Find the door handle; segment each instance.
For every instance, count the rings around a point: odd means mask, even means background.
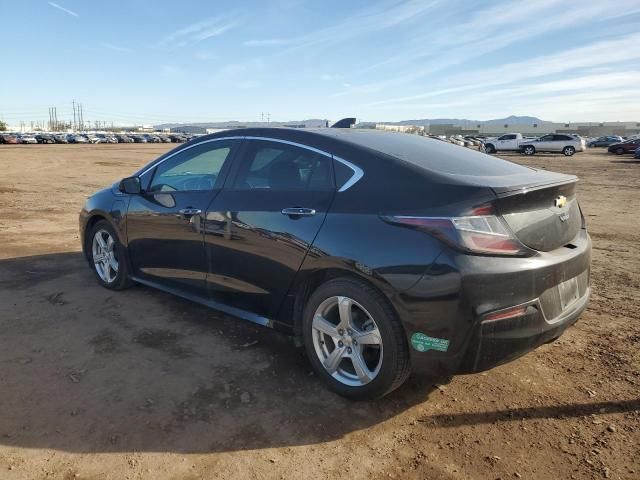
[[[293,216],[312,216],[316,214],[315,209],[298,207],[291,207],[289,208],[285,208],[280,212],[284,215]]]
[[[196,215],[198,215],[202,213],[202,209],[192,208],[183,208],[185,209],[180,209],[179,212],[180,216],[186,217],[190,217]]]

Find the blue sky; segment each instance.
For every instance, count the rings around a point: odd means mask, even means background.
[[[640,119],[640,0],[548,0],[471,2],[467,0],[372,0],[174,1],[135,0],[103,2],[76,0],[0,0],[2,15],[2,64],[0,79],[0,117],[12,123],[48,118],[48,107],[57,106],[59,118],[71,115],[71,100],[83,102],[85,119],[113,121],[117,124],[180,121],[260,120],[262,111],[275,120],[355,116],[364,121],[451,117],[485,120],[510,115],[532,115],[555,121],[607,121]]]

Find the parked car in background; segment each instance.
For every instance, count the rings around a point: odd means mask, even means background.
[[[30,134],[21,134],[23,135],[19,135],[19,143],[26,144],[38,144],[38,142],[35,136]]]
[[[124,134],[118,134],[114,136],[116,138],[118,143],[132,143],[135,141],[131,137]]]
[[[158,136],[150,134],[145,134],[142,136],[146,139],[147,143],[161,143],[162,141]]]
[[[55,136],[54,134],[54,138],[57,144],[68,144],[69,142],[66,135],[60,134],[56,134]]]
[[[15,144],[19,143],[17,135],[9,133],[0,133],[0,144]]]
[[[383,396],[401,385],[412,371],[433,375],[478,372],[511,360],[560,336],[581,314],[589,303],[591,243],[577,200],[577,177],[526,167],[474,151],[420,136],[372,130],[266,128],[237,130],[205,136],[167,152],[133,175],[89,197],[80,214],[81,248],[98,282],[107,289],[120,290],[136,282],[182,296],[257,324],[290,332],[302,341],[314,371],[330,388],[347,397],[367,399]]]
[[[489,137],[484,140],[484,152],[490,154],[499,151],[519,151],[521,143],[524,141],[523,135],[519,133],[509,133],[498,137]]]
[[[52,135],[48,134],[36,134],[35,137],[38,143],[41,144],[56,144],[55,139]]]
[[[640,147],[638,147],[635,151],[634,157],[635,159],[639,159],[640,157]]]
[[[88,143],[89,141],[88,137],[82,136],[84,135],[74,134],[69,134],[68,133],[67,138],[68,143],[73,144],[81,144]]]
[[[622,137],[618,136],[603,136],[595,139],[590,140],[588,143],[588,147],[592,148],[597,147],[608,147],[614,144],[623,142]]]
[[[173,143],[184,143],[186,140],[185,136],[178,134],[173,134],[169,136],[169,137]]]
[[[555,152],[562,153],[566,156],[571,156],[578,152],[585,151],[585,140],[576,136],[565,134],[549,134],[532,141],[523,141],[520,146],[520,151],[526,155],[533,155],[537,152]]]
[[[134,143],[147,143],[147,138],[141,135],[133,135],[132,137],[134,141]]]
[[[638,138],[632,138],[620,143],[614,144],[608,147],[608,153],[614,153],[618,155],[629,154],[633,154],[638,147],[640,147],[640,137]]]

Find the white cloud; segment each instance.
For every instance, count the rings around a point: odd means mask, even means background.
[[[321,80],[326,81],[334,81],[338,80],[342,78],[342,75],[338,74],[331,74],[325,73],[320,76]]]
[[[276,38],[272,38],[272,39],[250,40],[243,42],[243,45],[248,46],[255,46],[259,47],[270,46],[276,46],[283,45],[289,43],[289,40],[285,39]]]
[[[469,21],[463,22],[458,26],[432,29],[427,36],[416,38],[416,43],[420,47],[408,49],[360,70],[360,74],[383,69],[394,72],[394,76],[388,78],[360,84],[357,93],[372,94],[414,83],[443,69],[464,64],[468,60],[505,48],[511,45],[557,31],[567,31],[574,27],[615,18],[640,12],[640,3],[636,0],[620,0],[620,4],[613,10],[607,2],[589,2],[544,0],[539,2],[530,2],[514,4],[502,4],[478,11]],[[557,15],[559,7],[564,11],[570,10],[572,15]],[[337,92],[336,96],[351,94],[355,92]]]
[[[116,51],[126,53],[124,52],[129,52],[133,51],[129,48],[116,45],[106,42],[102,42],[100,45],[104,48]]]
[[[79,17],[79,14],[66,8],[65,8],[58,4],[50,1],[46,2],[51,6],[64,12],[71,16],[75,17]]]
[[[579,47],[548,55],[541,56],[479,70],[456,75],[445,78],[447,87],[433,88],[425,93],[400,97],[372,102],[370,106],[413,101],[441,96],[447,94],[467,92],[487,89],[556,74],[571,73],[584,68],[591,68],[621,62],[629,62],[640,58],[640,50],[627,48],[630,45],[634,45],[640,42],[640,33],[634,33],[617,39],[601,41],[583,47]]]
[[[160,46],[173,46],[182,47],[190,44],[194,44],[210,38],[218,36],[239,25],[236,16],[227,14],[213,17],[184,27],[173,32],[164,38],[159,43]]]

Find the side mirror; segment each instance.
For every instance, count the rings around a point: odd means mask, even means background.
[[[132,176],[134,177],[129,177],[122,179],[119,185],[119,190],[124,193],[129,194],[141,194],[141,189],[140,178],[136,176]]]

